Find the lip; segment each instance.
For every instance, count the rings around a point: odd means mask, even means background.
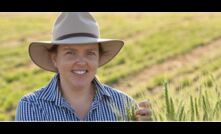
[[[89,71],[85,70],[72,70],[71,72],[78,75],[83,75],[87,73]]]

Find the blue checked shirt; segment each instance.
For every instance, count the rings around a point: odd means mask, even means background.
[[[81,121],[75,113],[74,109],[70,105],[62,96],[58,88],[59,76],[60,75],[56,74],[49,83],[48,85],[30,94],[23,97],[20,101],[17,108],[16,113],[16,121]],[[118,90],[112,88],[106,85],[101,84],[96,78],[92,81],[94,82],[96,89],[96,94],[91,105],[87,116],[84,121],[127,121],[131,119],[128,113],[132,111],[137,109],[138,107],[135,101],[124,93]]]

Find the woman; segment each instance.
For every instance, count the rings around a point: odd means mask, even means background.
[[[142,102],[139,107],[133,99],[122,92],[100,83],[95,77],[97,69],[98,68],[107,63],[118,54],[124,43],[123,41],[115,39],[100,39],[98,26],[94,18],[88,13],[73,13],[68,12],[64,13],[61,13],[55,22],[53,30],[52,41],[48,41],[32,42],[29,47],[29,54],[33,62],[44,70],[55,72],[56,74],[49,83],[48,85],[30,94],[25,96],[21,99],[17,108],[16,117],[16,121],[116,121],[121,120],[125,121],[130,120],[134,117],[138,120],[150,120],[151,114],[149,108],[150,107],[148,102]],[[128,114],[136,110],[135,116],[132,114]]]

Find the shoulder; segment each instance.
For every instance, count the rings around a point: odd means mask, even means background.
[[[118,95],[126,97],[129,97],[130,99],[130,96],[123,92],[117,89],[105,84],[102,84],[106,91],[108,91],[108,93],[110,93],[112,95]]]
[[[31,103],[37,102],[39,100],[39,96],[41,93],[43,89],[44,91],[44,88],[40,88],[42,89],[39,89],[35,91],[25,95],[21,98],[20,102],[24,102]]]
[[[124,92],[122,92],[122,91],[117,89],[104,84],[103,85],[103,86],[113,99],[116,99],[116,97],[119,101],[120,98],[120,100],[129,102],[136,103],[134,99],[130,96]]]
[[[35,91],[35,92],[30,93],[22,97],[19,102],[16,110],[16,115],[15,120],[18,121],[31,121],[38,120],[41,116],[41,111],[39,106],[38,99],[39,91]]]
[[[35,91],[27,94],[23,96],[20,100],[18,104],[17,109],[22,108],[33,109],[33,108],[37,109],[43,106],[40,106],[44,103],[41,103],[45,101],[41,100],[41,94],[44,92],[45,88],[41,88],[39,89],[38,89]]]

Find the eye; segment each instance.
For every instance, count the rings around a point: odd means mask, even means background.
[[[73,55],[76,54],[72,51],[66,51],[65,54],[68,55]]]
[[[90,51],[86,54],[91,55],[95,55],[97,54],[93,51]]]

